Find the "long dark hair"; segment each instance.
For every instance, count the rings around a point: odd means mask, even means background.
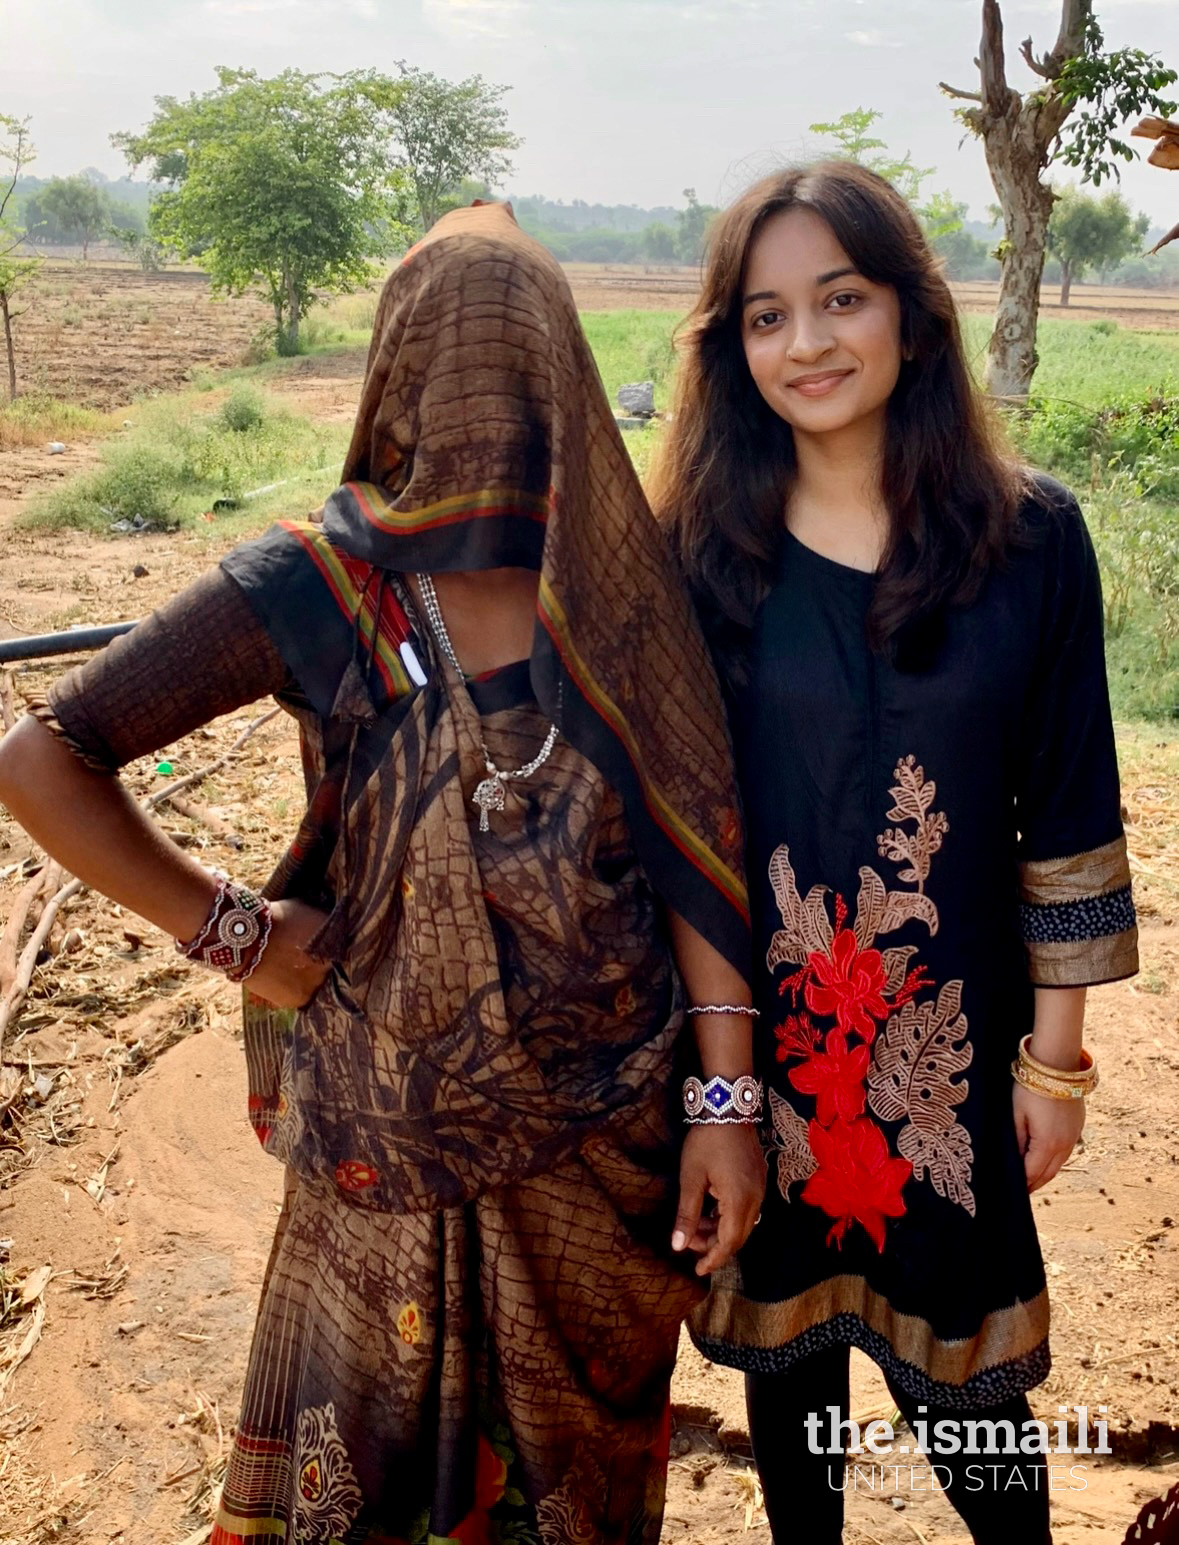
[[[910,669],[929,662],[947,605],[970,600],[1009,544],[1024,483],[1023,471],[1003,449],[1000,434],[967,369],[956,309],[940,266],[905,199],[880,176],[853,162],[830,161],[778,172],[756,183],[719,217],[711,234],[701,296],[677,335],[680,354],[673,419],[664,432],[649,490],[654,508],[671,535],[723,672],[730,681],[741,679],[753,615],[769,587],[797,465],[792,430],[762,398],[745,361],[741,328],[743,281],[751,244],[768,217],[802,207],[820,215],[864,278],[893,287],[899,299],[903,364],[888,405],[881,488],[892,523],[868,620],[869,642]]]

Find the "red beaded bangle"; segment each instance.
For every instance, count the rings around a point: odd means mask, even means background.
[[[233,982],[245,981],[257,970],[268,943],[272,925],[271,909],[267,900],[244,886],[236,884],[222,877],[208,917],[199,932],[189,941],[176,940],[176,947],[185,957],[223,972]]]

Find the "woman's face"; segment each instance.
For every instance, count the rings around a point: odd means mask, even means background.
[[[769,406],[801,436],[823,436],[878,422],[882,429],[886,405],[897,381],[902,360],[899,301],[894,288],[862,278],[824,220],[807,209],[785,210],[767,219],[751,245],[743,286],[742,333],[745,355],[755,383]]]

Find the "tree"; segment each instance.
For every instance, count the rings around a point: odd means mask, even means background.
[[[513,167],[508,153],[520,147],[521,140],[509,131],[502,99],[510,88],[487,83],[479,74],[454,83],[398,60],[399,79],[371,75],[367,78],[371,100],[388,115],[393,153],[407,175],[423,230],[428,230],[444,212],[447,199],[466,179],[480,180],[489,187],[501,186]]]
[[[997,265],[985,241],[964,229],[968,211],[966,204],[951,201],[945,209],[948,217],[947,228],[931,238],[931,244],[943,262],[947,276],[958,281],[991,278],[997,275]]]
[[[268,80],[251,71],[219,68],[217,89],[183,102],[167,97],[156,98],[156,115],[143,133],[112,136],[134,167],[149,161],[153,180],[166,186],[149,207],[149,236],[180,256],[195,256],[209,270],[215,290],[235,295],[259,287],[273,305],[275,341],[280,354],[297,353],[300,323],[320,290],[344,294],[370,279],[369,261],[405,243],[403,178],[387,159],[387,128],[370,92],[371,75],[313,75],[290,69]]]
[[[110,235],[128,256],[138,264],[144,274],[159,273],[166,265],[168,253],[149,233],[132,228],[112,225]]]
[[[96,186],[81,175],[65,179],[53,178],[39,191],[36,201],[41,218],[52,223],[66,240],[76,242],[82,246],[83,261],[87,259],[89,244],[110,227],[112,211],[110,201],[104,190]]]
[[[675,237],[675,251],[679,262],[690,265],[697,265],[702,261],[707,243],[708,230],[717,211],[714,207],[699,204],[695,188],[687,188],[682,191],[687,203],[686,209],[678,213]]]
[[[1061,264],[1061,306],[1068,306],[1073,279],[1081,279],[1088,268],[1112,269],[1139,247],[1149,226],[1149,218],[1144,214],[1135,217],[1121,194],[1111,190],[1100,198],[1088,196],[1075,187],[1068,187],[1056,196],[1048,226],[1047,246]]]
[[[830,122],[814,123],[808,126],[810,131],[836,141],[840,156],[868,167],[894,186],[911,204],[930,240],[957,231],[965,214],[965,206],[958,205],[948,191],[937,192],[923,205],[921,201],[921,187],[935,169],[917,167],[908,151],[899,159],[889,152],[886,142],[870,133],[872,127],[882,116],[881,111],[857,108]]]
[[[28,119],[19,120],[0,114],[0,168],[7,168],[0,172],[0,323],[3,329],[6,355],[9,400],[14,401],[17,394],[16,364],[12,323],[16,316],[11,307],[16,292],[31,279],[39,267],[39,260],[19,257],[18,253],[27,232],[15,222],[12,212],[15,189],[24,171],[36,156],[29,136]]]
[[[1037,58],[1030,37],[1020,46],[1022,58],[1043,84],[1021,96],[1007,81],[1000,0],[982,0],[983,33],[978,58],[980,91],[965,91],[940,83],[946,95],[974,104],[957,110],[960,120],[982,140],[992,181],[1002,210],[1005,231],[998,253],[1001,264],[1000,292],[985,374],[987,388],[999,397],[1025,399],[1037,365],[1036,330],[1040,287],[1054,194],[1042,175],[1054,157],[1080,169],[1083,180],[1096,182],[1118,171],[1111,155],[1130,160],[1134,152],[1115,135],[1121,124],[1147,106],[1166,114],[1174,109],[1159,95],[1178,78],[1154,58],[1134,49],[1105,53],[1103,35],[1093,15],[1093,0],[1061,0],[1061,21],[1056,43],[1049,52]]]
[[[676,258],[676,230],[666,223],[656,221],[651,223],[644,228],[640,236],[640,245],[643,254],[649,261],[666,264],[674,263]]]

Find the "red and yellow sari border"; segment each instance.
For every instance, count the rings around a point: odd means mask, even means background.
[[[539,610],[541,620],[569,673],[586,699],[625,748],[638,777],[646,805],[656,823],[683,854],[727,899],[748,924],[750,915],[747,889],[743,882],[706,842],[684,821],[659,788],[652,783],[643,762],[639,745],[624,714],[600,685],[572,641],[565,611],[543,574],[540,579]]]
[[[381,616],[376,618],[376,587],[366,584],[373,571],[371,565],[339,551],[318,525],[308,522],[282,521],[281,526],[297,540],[316,568],[336,603],[350,625],[354,625],[359,611],[360,635],[366,646],[372,650],[383,685],[390,698],[402,696],[413,688],[400,654],[400,644],[411,636],[408,620],[389,588],[383,588]],[[376,644],[373,650],[374,627],[377,632]]]
[[[496,517],[522,518],[543,524],[547,521],[550,505],[550,494],[514,489],[487,489],[457,494],[414,510],[401,510],[394,507],[375,484],[353,482],[344,485],[367,520],[378,530],[395,535],[418,535],[473,520]]]

